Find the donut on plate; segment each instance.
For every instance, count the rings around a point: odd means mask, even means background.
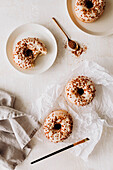
[[[75,78],[74,78],[66,84],[65,91],[67,99],[72,103],[79,106],[84,106],[89,104],[94,98],[96,89],[95,91],[95,87],[94,84],[88,77],[84,76],[79,76]]]
[[[101,16],[104,11],[106,2],[104,1],[106,0],[75,0],[75,3],[74,10],[77,17],[77,18],[83,22],[87,22],[85,23],[90,22],[88,23],[93,22],[96,20]]]
[[[45,121],[43,126],[44,132],[47,138],[48,139],[52,142],[57,143],[64,140],[64,139],[68,138],[72,131],[73,123],[71,115],[66,111],[64,110],[56,110],[58,111],[53,111],[53,112],[49,114]]]
[[[20,68],[27,69],[33,67],[34,67],[35,59],[36,61],[37,56],[40,56],[44,54],[44,55],[47,54],[47,49],[42,41],[37,38],[33,38],[27,37],[29,38],[25,38],[18,42],[17,43],[13,52],[13,60]]]

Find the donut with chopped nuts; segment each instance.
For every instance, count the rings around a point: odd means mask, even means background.
[[[53,111],[53,112],[49,114],[45,121],[43,126],[44,132],[46,136],[47,139],[49,139],[49,141],[56,143],[60,142],[68,138],[69,136],[72,132],[73,123],[71,115],[66,111],[64,110],[56,110],[58,111]]]
[[[37,57],[43,55],[43,54],[46,55],[47,53],[47,49],[42,41],[37,38],[33,38],[27,37],[29,38],[25,38],[18,42],[17,43],[13,52],[13,60],[20,68],[25,69],[31,68],[34,67],[35,61]]]
[[[67,99],[72,103],[79,106],[84,106],[89,104],[94,99],[96,90],[95,89],[94,83],[91,80],[91,79],[85,76],[79,76],[75,78],[74,78],[66,84],[65,91]]]
[[[75,14],[79,20],[81,20],[83,22],[88,23],[93,22],[99,18],[102,14],[104,11],[106,3],[106,0],[75,0],[74,10]]]

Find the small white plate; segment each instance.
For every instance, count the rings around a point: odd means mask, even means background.
[[[84,32],[92,35],[98,36],[102,36],[109,35],[113,33],[113,0],[106,0],[106,5],[104,13],[100,17],[98,20],[92,23],[85,23],[79,20],[76,16],[74,12],[74,6],[75,0],[67,0],[66,3],[68,13],[71,19],[77,27],[78,28]]]
[[[52,33],[46,28],[44,26],[32,23],[27,24],[23,25],[22,25],[15,29],[10,35],[7,41],[6,46],[6,51],[8,59],[12,66],[19,71],[23,73],[29,74],[40,73],[44,72],[45,71],[51,67],[55,60],[57,55],[57,44],[55,39]],[[45,55],[37,57],[37,59],[35,63],[35,67],[30,69],[26,69],[26,70],[20,68],[14,63],[13,58],[13,50],[15,46],[16,43],[24,38],[28,38],[26,37],[36,37],[43,41],[46,47],[47,47],[47,51],[48,51],[47,55]]]

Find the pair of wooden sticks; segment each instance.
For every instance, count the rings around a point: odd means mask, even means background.
[[[33,164],[47,158],[59,153],[64,151],[75,146],[83,143],[89,140],[89,138],[86,138],[82,140],[68,146],[54,152],[43,157],[31,162],[31,164]]]

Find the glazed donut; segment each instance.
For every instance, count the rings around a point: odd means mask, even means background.
[[[75,78],[74,78],[70,81],[68,83],[65,88],[65,91],[67,99],[72,103],[79,106],[84,106],[89,104],[93,99],[95,95],[95,87],[93,83],[88,77],[84,76],[79,76]]]
[[[93,22],[99,18],[102,14],[104,11],[106,2],[104,1],[106,0],[75,0],[75,3],[74,10],[77,17],[77,18],[83,22]]]
[[[64,139],[69,138],[67,137],[71,134],[72,130],[73,123],[71,115],[66,111],[64,110],[56,110],[58,111],[53,111],[53,112],[49,114],[45,121],[43,126],[44,132],[47,138],[48,139],[52,142],[57,143],[64,140]]]
[[[47,49],[44,44],[45,43],[41,42],[38,38],[33,38],[27,37],[29,38],[25,38],[18,42],[17,43],[13,52],[13,60],[20,68],[27,69],[33,67],[34,67],[35,59],[36,61],[37,56],[41,55],[45,54],[43,55],[47,54]]]

